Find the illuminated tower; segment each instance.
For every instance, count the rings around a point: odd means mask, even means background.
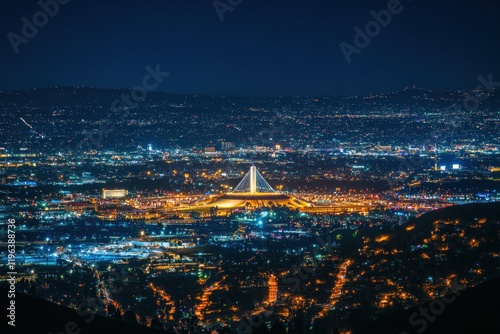
[[[257,189],[256,182],[257,171],[255,166],[251,166],[250,171],[250,193],[255,193]]]
[[[434,170],[437,171],[438,169],[438,162],[437,149],[437,145],[435,142],[434,151]]]
[[[251,166],[249,170],[238,184],[232,191],[212,198],[202,205],[206,207],[216,207],[221,210],[228,210],[238,208],[248,210],[254,208],[269,206],[278,206],[276,205],[298,208],[312,207],[312,204],[305,201],[299,198],[274,190],[259,172],[255,166]]]
[[[254,194],[259,193],[272,193],[274,192],[273,188],[269,185],[262,175],[258,172],[256,166],[251,166],[249,171],[241,181],[235,188],[232,192],[242,192]]]
[[[278,286],[278,282],[276,276],[272,275],[271,275],[268,280],[268,286],[269,290],[268,303],[275,303],[277,300]]]

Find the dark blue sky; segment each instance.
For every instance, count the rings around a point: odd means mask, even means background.
[[[16,55],[6,34],[11,32],[21,35],[22,17],[26,16],[30,21],[40,8],[36,1],[9,1],[0,2],[0,30],[2,37],[0,44],[0,90],[9,90],[54,86],[133,87],[142,82],[146,66],[160,64],[161,70],[172,73],[157,89],[177,93],[207,93],[239,95],[292,95],[361,94],[397,90],[414,84],[424,88],[449,89],[473,89],[478,84],[477,76],[492,73],[494,81],[500,81],[500,2],[492,0],[464,1],[401,0],[402,12],[392,17],[392,21],[358,54],[352,55],[352,62],[348,64],[338,44],[344,41],[353,45],[355,25],[363,29],[366,23],[373,20],[369,11],[387,9],[387,0],[358,1],[348,0],[244,0],[231,12],[226,12],[221,23],[211,0],[144,0],[138,1],[72,0],[61,6],[58,14],[51,18],[28,43],[19,45],[19,51]],[[225,3],[238,0],[219,0]]]

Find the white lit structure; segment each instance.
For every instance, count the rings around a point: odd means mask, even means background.
[[[234,193],[249,193],[253,194],[258,193],[275,193],[274,189],[270,186],[264,178],[257,170],[255,166],[251,166],[250,170],[240,182],[233,190]]]
[[[124,189],[112,189],[114,190],[107,189],[103,189],[102,192],[102,197],[103,199],[118,198],[123,198],[127,196],[128,195],[128,191]]]

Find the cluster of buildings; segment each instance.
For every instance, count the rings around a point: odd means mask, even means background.
[[[0,225],[13,218],[18,222],[18,272],[26,289],[36,289],[40,297],[77,309],[79,300],[90,298],[103,307],[97,312],[120,318],[132,309],[140,321],[150,326],[154,320],[166,328],[195,319],[204,327],[226,324],[236,327],[245,319],[266,313],[266,319],[277,318],[289,323],[299,318],[312,322],[331,313],[342,314],[356,310],[376,314],[421,303],[457,281],[462,286],[471,286],[498,273],[498,222],[487,218],[477,220],[439,219],[419,225],[408,223],[424,213],[458,204],[500,202],[500,166],[498,101],[492,98],[474,114],[464,115],[463,123],[446,136],[432,135],[447,132],[450,107],[465,97],[465,92],[405,91],[366,97],[282,98],[247,98],[151,94],[152,98],[130,112],[129,121],[116,120],[115,130],[96,146],[80,138],[99,126],[101,118],[111,116],[104,106],[113,93],[86,89],[71,92],[55,89],[52,104],[39,104],[39,92],[19,92],[0,99],[5,114],[1,122],[14,122],[8,108],[19,108],[31,127],[8,126],[0,146]],[[116,293],[116,272],[127,277],[120,293]],[[91,105],[77,102],[90,94]]]

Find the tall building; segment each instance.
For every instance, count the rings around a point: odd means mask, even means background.
[[[438,167],[438,159],[437,148],[437,144],[435,144],[434,147],[434,169],[435,171],[439,170]]]
[[[278,287],[278,281],[276,277],[277,276],[271,275],[268,280],[268,286],[269,292],[268,299],[268,303],[274,303],[277,301]]]
[[[224,151],[229,151],[235,149],[235,143],[233,142],[222,141],[221,144],[221,150]]]

